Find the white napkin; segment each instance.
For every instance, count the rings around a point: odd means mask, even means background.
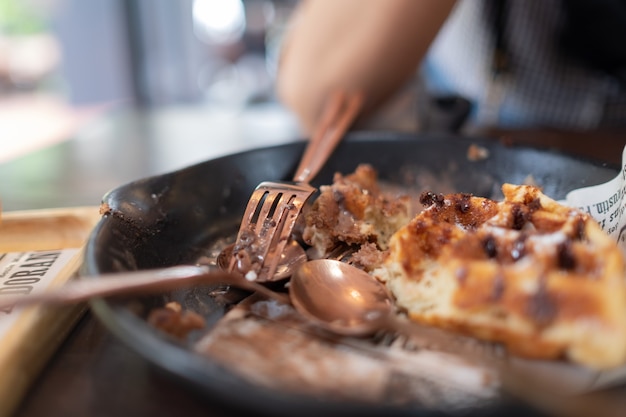
[[[621,170],[615,178],[605,183],[593,186],[577,189],[570,192],[566,195],[565,203],[570,206],[579,208],[584,211],[590,214],[610,236],[615,238],[626,257],[626,146],[622,153],[622,165]]]

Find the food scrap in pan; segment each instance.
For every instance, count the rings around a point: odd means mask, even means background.
[[[467,159],[474,162],[486,159],[489,157],[490,153],[488,149],[484,147],[475,144],[471,144],[468,148],[467,153]]]
[[[169,302],[164,307],[151,310],[148,317],[147,322],[152,326],[178,339],[184,339],[191,331],[201,329],[205,327],[205,321],[203,317],[193,311],[187,310],[183,310],[182,306],[176,302]]]
[[[624,259],[616,244],[589,215],[558,203],[545,195],[536,186],[503,184],[504,201],[498,201],[462,193],[447,194],[423,193],[420,201],[428,207],[409,221],[411,198],[393,198],[381,191],[375,169],[361,164],[353,174],[345,175],[336,174],[332,185],[321,187],[322,193],[307,214],[303,238],[322,256],[327,255],[333,246],[345,243],[359,248],[350,260],[386,283],[398,305],[412,320],[504,344],[510,353],[523,357],[545,359],[566,359],[593,368],[601,369],[614,367],[626,363],[626,284],[624,278]]]
[[[367,252],[367,256],[373,256],[374,252],[370,249],[386,250],[391,235],[411,219],[411,200],[408,195],[397,195],[387,192],[380,187],[376,172],[372,166],[363,163],[352,173],[348,175],[335,174],[332,185],[320,186],[320,194],[305,215],[305,227],[303,233],[303,239],[306,244],[311,245],[314,251],[313,257],[325,257],[339,245],[363,247]]]

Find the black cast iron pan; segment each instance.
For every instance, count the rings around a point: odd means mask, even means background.
[[[198,164],[179,171],[126,184],[108,193],[103,200],[112,214],[105,215],[94,229],[87,244],[83,274],[90,275],[118,271],[153,268],[193,262],[212,240],[234,232],[251,192],[260,181],[290,179],[305,145],[300,142],[232,155]],[[497,198],[502,182],[521,183],[531,180],[543,187],[546,194],[559,200],[570,190],[607,181],[616,175],[617,168],[549,151],[520,147],[508,147],[493,141],[445,136],[365,132],[349,134],[314,182],[318,185],[330,183],[334,172],[351,173],[359,163],[370,163],[377,169],[382,179],[439,192],[460,191]],[[224,314],[224,309],[207,296],[207,287],[175,291],[171,294],[111,301],[94,299],[92,306],[95,313],[114,334],[158,367],[187,384],[207,400],[234,407],[240,413],[278,416],[357,415],[414,416],[441,415],[441,411],[422,408],[403,408],[386,405],[374,406],[356,403],[334,402],[326,399],[289,395],[253,385],[219,364],[194,354],[184,345],[170,340],[148,326],[142,317],[149,309],[163,305],[164,299],[174,299],[204,315],[211,325]],[[507,400],[484,408],[464,411],[463,415],[533,415],[527,407]],[[490,151],[487,158],[475,161],[468,159],[469,145],[478,145]],[[452,189],[440,190],[441,185]]]

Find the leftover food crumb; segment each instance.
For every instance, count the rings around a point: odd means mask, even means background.
[[[325,257],[336,247],[342,245],[362,245],[373,242],[380,250],[385,250],[388,241],[392,234],[411,219],[411,199],[406,195],[394,195],[386,192],[379,187],[377,170],[367,164],[360,164],[353,173],[348,175],[335,174],[332,185],[320,186],[320,194],[305,216],[305,225],[302,237],[305,243],[313,247],[317,253],[317,257]]]
[[[475,144],[471,144],[468,148],[467,155],[467,159],[471,161],[478,161],[483,160],[489,157],[489,150],[483,147],[479,146]]]
[[[99,214],[102,215],[109,214],[111,211],[111,207],[106,203],[102,203],[100,206],[99,210]]]
[[[148,316],[148,323],[154,327],[170,335],[180,339],[185,338],[191,331],[204,328],[206,323],[203,317],[193,311],[183,310],[181,305],[176,302],[169,302],[164,307],[153,309]]]

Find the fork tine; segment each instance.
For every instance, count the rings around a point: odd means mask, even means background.
[[[269,279],[274,276],[280,260],[280,256],[290,238],[296,222],[299,215],[309,197],[314,193],[315,188],[307,184],[283,184],[289,189],[290,194],[284,193],[290,197],[284,199],[285,205],[280,207],[280,211],[277,217],[275,212],[276,229],[272,241],[267,249],[266,258],[267,262],[263,265],[264,267],[261,274],[264,278]]]
[[[265,201],[265,196],[269,191],[261,183],[253,192],[247,204],[237,236],[236,243],[243,247],[252,244],[251,239],[255,238],[254,230],[253,230],[258,220],[258,213],[260,205]],[[228,268],[228,272],[234,272],[237,267],[237,265],[240,261],[239,258],[235,252],[242,247],[235,247],[233,251],[233,255],[230,260]]]
[[[279,255],[281,254],[275,250],[280,242],[279,238],[285,227],[286,221],[291,210],[291,202],[293,199],[293,195],[281,192],[277,192],[268,197],[261,212],[264,216],[259,218],[256,230],[260,245],[256,249],[256,253],[262,261],[261,267],[257,272],[258,274],[266,263],[268,259],[272,259],[275,252]],[[266,275],[269,278],[272,271],[268,271]]]
[[[267,235],[269,231],[276,227],[276,226],[273,222],[276,213],[280,210],[282,201],[286,198],[284,193],[274,191],[276,192],[267,192],[265,199],[262,203],[256,223],[255,228],[254,226],[256,236],[262,239]]]
[[[284,250],[294,228],[298,217],[307,200],[313,194],[313,189],[301,187],[302,189],[292,194],[281,212],[277,224],[276,232],[268,250],[269,260],[266,271],[263,271],[263,275],[269,278],[273,277],[277,269],[280,259],[280,255]]]
[[[242,220],[242,225],[248,225],[248,226],[256,224],[257,214],[258,209],[260,204],[264,201],[264,197],[268,192],[266,189],[259,186],[255,190],[249,200],[245,211]],[[240,228],[239,235],[244,230],[248,228]],[[238,235],[238,240],[240,237]]]

